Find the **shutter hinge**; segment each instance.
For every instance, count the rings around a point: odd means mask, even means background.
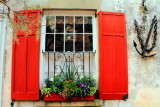
[[[42,11],[40,11],[40,14],[44,15],[44,12]]]
[[[14,105],[14,101],[16,100],[13,99],[10,104],[11,107],[15,106]]]
[[[99,16],[99,13],[95,13],[95,18],[96,18],[98,14]]]
[[[125,102],[127,98],[128,100],[128,94],[126,94],[127,95],[124,95],[123,99]]]

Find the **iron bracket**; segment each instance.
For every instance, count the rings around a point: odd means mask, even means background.
[[[16,100],[13,99],[10,104],[11,107],[15,106],[14,105],[14,101]]]
[[[124,95],[123,99],[125,102],[127,98],[128,100],[128,94],[126,94],[127,95]]]

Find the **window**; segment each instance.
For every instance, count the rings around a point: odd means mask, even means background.
[[[55,50],[61,44],[57,40],[62,38],[63,46],[62,54],[63,53],[68,51],[81,51],[80,49],[76,49],[76,41],[75,39],[77,35],[81,35],[80,37],[84,39],[76,39],[83,41],[83,52],[78,52],[82,54],[82,60],[78,61],[79,60],[75,59],[75,64],[80,64],[80,61],[83,63],[84,67],[82,67],[86,74],[88,68],[89,73],[96,73],[97,77],[100,70],[100,99],[123,99],[127,98],[128,90],[128,83],[127,54],[126,31],[125,14],[121,13],[106,12],[100,11],[99,14],[99,19],[100,45],[99,54],[92,54],[95,52],[84,52],[94,50],[94,46],[98,51],[98,36],[94,36],[96,29],[96,22],[92,11],[91,15],[84,15],[84,11],[80,12],[82,13],[76,12],[80,15],[67,15],[58,11],[55,15],[51,15],[43,16],[42,21],[42,27],[41,31],[42,33],[41,40],[36,38],[36,34],[38,31],[36,27],[32,27],[35,32],[32,32],[32,35],[28,35],[25,33],[17,32],[18,43],[13,40],[12,59],[12,76],[11,83],[12,81],[11,98],[13,100],[39,100],[39,89],[41,89],[47,76],[49,77],[50,73],[55,73],[53,68],[55,68],[55,61],[60,58],[59,54],[56,58],[55,56],[56,52],[61,50]],[[20,12],[25,14],[25,16],[29,18],[30,21],[40,26],[39,24],[40,16],[42,12],[39,10],[26,10]],[[87,44],[85,35],[92,35],[92,45],[88,46],[90,50],[86,50]],[[47,41],[51,41],[48,49],[52,49],[48,52],[43,52],[43,49],[45,49],[45,44],[50,43]],[[69,49],[65,47],[68,42],[67,39],[72,40],[74,45],[69,45]],[[52,20],[49,28],[47,28],[46,23],[50,16]],[[59,59],[57,64],[61,65],[63,60]],[[47,34],[51,36],[54,39],[47,39]],[[30,19],[31,16],[36,16],[35,20]],[[69,19],[73,20],[73,23],[67,22]],[[69,14],[73,12],[73,10],[71,10],[66,13]],[[74,58],[74,54],[64,53],[67,55],[72,55]],[[82,30],[77,30],[76,26],[78,26]],[[86,19],[88,24],[85,24],[85,17]],[[63,35],[62,36],[55,37],[58,35]],[[69,60],[69,62],[73,62],[73,60]],[[78,22],[75,21],[77,17]],[[62,58],[66,61],[65,57]],[[89,30],[91,26],[92,30],[90,30]],[[49,52],[54,50],[55,52]],[[78,54],[77,58],[80,58]],[[47,75],[44,73],[48,72]],[[88,31],[93,31],[89,33]],[[87,41],[91,44],[89,40]],[[98,62],[100,58],[100,63]],[[73,50],[70,47],[72,46]],[[57,20],[59,17],[59,21]],[[69,59],[72,57],[68,57]],[[69,35],[69,37],[66,36]]]
[[[92,16],[84,15],[68,15],[62,16],[54,15],[52,16],[46,16],[46,22],[45,41],[45,50],[48,51],[61,52],[59,51],[66,52],[78,52],[82,51],[84,52],[89,51],[93,51],[93,27],[92,22],[93,24]]]
[[[41,44],[41,48],[43,52],[42,54],[41,52],[41,65],[42,63],[40,74],[40,89],[42,89],[44,85],[44,80],[49,77],[51,78],[54,77],[54,74],[60,73],[60,69],[55,67],[54,69],[54,66],[58,65],[62,67],[64,65],[65,59],[63,58],[69,58],[69,56],[72,60],[74,56],[74,62],[75,66],[84,65],[85,65],[83,69],[82,68],[82,67],[78,69],[78,73],[81,74],[86,73],[84,74],[89,75],[89,72],[93,74],[98,73],[95,64],[95,55],[98,45],[97,40],[97,29],[96,25],[95,11],[91,10],[44,10],[44,14],[42,18],[42,29]],[[63,53],[59,59],[57,55],[60,53]],[[67,57],[64,57],[64,53],[65,55]]]

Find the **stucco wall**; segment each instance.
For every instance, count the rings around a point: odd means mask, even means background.
[[[16,10],[33,9],[53,8],[62,9],[95,9],[99,10],[100,8],[101,0],[66,0],[36,0],[38,1],[32,0],[10,0],[8,4],[12,10]],[[7,28],[6,40],[5,49],[5,61],[6,59],[4,73],[5,74],[3,80],[4,80],[3,93],[3,100],[2,98],[3,103],[2,107],[8,107],[10,106],[11,98],[11,67],[12,49],[12,31],[8,23]],[[30,101],[16,101],[14,107],[35,107],[34,102]]]
[[[5,40],[5,36],[6,32],[5,34],[6,30],[6,18],[5,14],[0,14],[0,107],[2,106],[2,93],[3,81],[4,67],[4,54]],[[0,10],[5,12],[5,8],[6,9],[4,5],[0,4]]]
[[[37,7],[41,9],[42,8],[52,8],[67,9],[73,9],[71,8],[76,9],[100,9],[101,1],[102,0],[16,0],[11,0],[9,3],[10,6],[16,10],[27,9],[25,8],[29,9],[33,9],[37,8]],[[15,1],[16,1],[16,5],[15,2]],[[18,8],[17,6],[18,4]]]
[[[159,94],[160,88],[160,70],[159,72],[160,66],[159,67],[160,59],[160,53],[159,55],[160,49],[160,39],[159,37],[160,33],[159,28],[160,24],[159,22],[160,17],[159,13],[160,11],[159,4],[160,6],[160,1],[158,0],[146,0],[146,5],[148,10],[146,14],[144,14],[143,14],[141,9],[140,8],[142,1],[140,0],[102,0],[102,10],[104,11],[108,11],[121,12],[126,13],[127,31],[128,52],[128,62],[129,82],[129,98],[126,102],[122,101],[105,101],[105,107],[159,107],[160,105],[160,92]],[[156,57],[142,59],[140,55],[138,54],[134,48],[133,44],[133,40],[135,40],[138,45],[138,49],[141,46],[138,44],[137,35],[136,37],[137,34],[134,29],[134,19],[136,19],[139,24],[139,25],[143,25],[147,28],[144,30],[145,34],[144,33],[143,37],[146,41],[147,34],[148,34],[152,19],[154,15],[156,15],[158,20],[158,27],[157,31],[158,31],[157,41],[157,45],[152,53],[157,53]],[[146,18],[146,23],[142,23],[142,18],[144,15],[148,18]],[[112,4],[110,7],[106,6],[107,3]],[[151,45],[152,41],[150,44]]]
[[[160,66],[159,67],[160,59],[160,41],[159,37],[160,33],[158,29],[158,33],[157,40],[157,45],[152,53],[158,53],[155,57],[143,59],[141,57],[136,51],[134,48],[133,44],[133,40],[134,40],[138,43],[135,30],[134,29],[134,19],[136,19],[140,25],[142,23],[142,19],[143,15],[146,15],[146,23],[142,24],[147,27],[146,28],[144,36],[144,38],[146,38],[150,28],[151,20],[155,14],[156,15],[157,15],[158,22],[160,22],[160,14],[159,16],[160,10],[160,1],[158,0],[147,0],[146,3],[148,10],[147,14],[143,14],[140,8],[141,2],[141,0],[85,0],[39,0],[35,1],[31,0],[27,0],[26,5],[28,7],[25,7],[24,1],[20,0],[10,0],[9,4],[13,10],[22,10],[26,8],[29,9],[34,9],[38,6],[40,6],[40,8],[56,8],[63,9],[67,8],[80,9],[95,9],[99,10],[108,11],[121,12],[126,13],[127,31],[128,58],[129,86],[129,98],[126,102],[119,100],[108,100],[104,101],[104,106],[107,107],[159,107],[160,103],[160,70],[159,72]],[[12,33],[8,24],[7,31],[5,47],[5,59],[4,80],[3,93],[3,106],[1,107],[9,107],[10,99],[10,95],[11,85],[10,81],[11,81],[11,68],[12,38]],[[34,102],[28,101],[25,102],[21,101],[16,101],[15,107],[34,107]],[[160,23],[158,23],[159,27]],[[138,48],[139,48],[139,44],[138,44]]]

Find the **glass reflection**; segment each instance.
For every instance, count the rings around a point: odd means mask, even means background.
[[[75,18],[75,32],[78,33],[83,33],[83,17],[78,16],[76,17]]]
[[[73,51],[73,34],[66,34],[65,41],[65,51]]]
[[[64,35],[62,34],[56,34],[55,37],[55,51],[63,51],[64,47]]]
[[[75,36],[75,51],[83,51],[83,34],[78,34],[76,35]]]
[[[73,33],[73,16],[66,16],[65,18],[66,26],[65,24],[66,33]]]
[[[56,16],[56,33],[64,33],[64,16]]]
[[[85,34],[85,51],[93,51],[93,36],[89,34]]]
[[[87,33],[92,33],[92,17],[84,17],[84,32]]]
[[[54,35],[52,34],[47,34],[46,37],[46,43],[45,50],[48,51],[54,51]]]
[[[55,16],[47,16],[46,21],[46,33],[54,33],[55,27]]]

